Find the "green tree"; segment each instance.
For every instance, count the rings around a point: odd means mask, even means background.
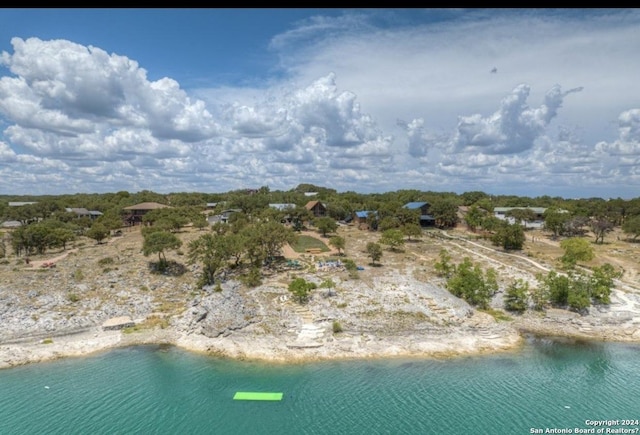
[[[605,263],[604,265],[592,268],[592,273],[590,281],[590,295],[596,303],[603,304],[611,304],[611,299],[610,301],[611,290],[614,286],[614,280],[622,277],[622,273],[620,271],[616,271],[614,267],[609,263]]]
[[[569,308],[580,313],[591,305],[590,292],[590,282],[582,276],[577,277],[574,277],[570,280],[568,297],[567,298],[567,304]]]
[[[504,300],[504,306],[506,310],[521,313],[527,309],[527,304],[529,292],[529,283],[521,279],[517,279],[513,282],[512,282],[506,290]]]
[[[505,215],[513,218],[518,225],[520,225],[524,222],[526,227],[526,222],[530,222],[536,220],[536,215],[532,209],[528,208],[516,208],[508,211]]]
[[[543,215],[544,221],[544,227],[546,230],[551,231],[554,239],[563,234],[565,230],[566,223],[568,222],[571,217],[569,213],[561,211],[556,208],[550,208],[545,211]]]
[[[320,288],[326,288],[327,290],[327,295],[330,296],[335,296],[335,293],[336,294],[334,290],[336,285],[334,281],[330,278],[326,278],[320,285]]]
[[[434,263],[434,268],[436,273],[439,277],[450,278],[456,267],[451,263],[452,258],[448,251],[444,248],[439,251],[439,261]]]
[[[560,241],[560,247],[565,251],[561,259],[562,263],[568,268],[572,268],[580,261],[590,261],[595,257],[594,250],[590,243],[585,239],[577,237],[573,237]]]
[[[329,233],[335,232],[337,230],[338,226],[337,222],[332,218],[326,216],[322,217],[314,219],[314,224],[318,229],[321,233],[324,238]]]
[[[543,280],[541,285],[545,287],[545,293],[549,294],[549,299],[551,303],[557,306],[565,306],[568,304],[571,282],[568,276],[564,275],[561,275],[554,271],[550,271]]]
[[[372,242],[368,242],[366,246],[366,250],[368,255],[372,260],[372,265],[374,265],[375,267],[376,262],[382,258],[383,252],[381,247],[378,243]]]
[[[622,229],[625,234],[631,235],[634,242],[640,235],[640,216],[635,216],[627,219],[622,225]]]
[[[472,263],[469,257],[465,257],[461,263],[457,265],[453,274],[448,280],[446,286],[449,291],[455,296],[462,298],[470,304],[484,309],[488,307],[492,296],[494,295],[498,288],[495,271],[490,269],[484,274],[479,265]]]
[[[203,214],[198,214],[192,219],[192,223],[193,227],[199,230],[203,230],[209,226],[206,216],[202,215]]]
[[[165,251],[179,249],[183,242],[174,234],[166,231],[155,231],[144,235],[143,244],[143,255],[146,256],[157,253],[159,262],[158,265],[158,269],[162,271],[166,269],[168,263],[165,255]]]
[[[96,222],[91,227],[86,233],[86,236],[90,238],[95,240],[99,244],[109,236],[110,232],[102,223]]]
[[[307,281],[303,278],[296,278],[289,284],[288,289],[293,295],[297,302],[303,304],[307,302],[310,294],[313,289],[317,288],[316,284],[312,282]]]
[[[422,229],[419,224],[411,223],[410,223],[403,225],[401,228],[402,233],[406,236],[407,236],[408,240],[412,240],[412,237],[419,238],[422,236]]]
[[[344,238],[340,236],[334,236],[329,239],[329,244],[338,250],[338,254],[342,256],[342,252],[345,248],[346,242]]]
[[[481,210],[478,206],[472,205],[464,216],[464,220],[469,229],[474,233],[482,224],[483,219],[486,213]]]
[[[523,247],[526,237],[524,233],[524,229],[519,224],[509,224],[505,222],[504,224],[500,226],[491,238],[492,243],[497,246],[501,246],[504,250],[519,250]]]
[[[202,274],[198,284],[202,287],[215,284],[215,278],[217,273],[225,266],[229,256],[228,246],[224,237],[216,235],[212,233],[207,233],[191,241],[188,246],[188,262],[191,264],[201,263],[203,268]]]
[[[429,210],[435,221],[435,225],[439,228],[452,228],[458,223],[458,207],[455,201],[450,198],[445,198],[443,199],[438,199],[433,202]]]
[[[389,246],[390,249],[395,250],[400,250],[404,245],[404,235],[401,230],[395,229],[388,229],[382,233],[380,240],[381,244]]]

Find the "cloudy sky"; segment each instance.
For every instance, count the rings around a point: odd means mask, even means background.
[[[0,194],[56,194],[152,190],[156,192],[223,192],[243,188],[268,186],[273,190],[288,190],[303,182],[364,193],[411,189],[456,192],[478,190],[498,194],[636,198],[640,190],[640,9],[236,9],[0,9]]]

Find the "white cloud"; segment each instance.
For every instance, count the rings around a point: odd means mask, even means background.
[[[456,191],[477,190],[526,193],[548,189],[570,196],[597,188],[612,195],[636,195],[640,184],[640,113],[634,92],[640,60],[637,55],[639,12],[579,14],[561,19],[535,10],[488,14],[478,19],[473,11],[448,11],[454,21],[393,27],[380,24],[386,12],[362,10],[337,18],[313,17],[271,40],[271,48],[281,59],[282,74],[264,89],[222,86],[205,89],[183,89],[177,79],[166,77],[152,82],[134,59],[64,40],[12,39],[13,53],[2,52],[0,63],[11,73],[0,78],[0,191],[36,193],[149,189],[156,191],[223,191],[243,187],[268,185],[275,189],[288,189],[304,181],[344,190],[385,191],[403,188]]]

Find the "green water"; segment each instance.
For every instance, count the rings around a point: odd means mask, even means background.
[[[531,339],[524,349],[513,353],[445,360],[419,359],[364,360],[285,365],[269,365],[220,359],[186,352],[171,347],[143,346],[119,349],[88,357],[67,359],[0,370],[0,434],[381,434],[527,434],[539,429],[589,428],[584,420],[640,419],[640,346],[598,343],[564,344],[544,339]],[[233,401],[236,391],[283,392],[283,400],[278,402]],[[638,425],[624,426],[636,432]]]

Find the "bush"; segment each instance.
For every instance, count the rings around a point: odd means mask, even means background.
[[[338,321],[333,321],[332,326],[333,333],[339,333],[343,332],[343,329],[341,325]]]
[[[100,259],[98,262],[99,265],[102,266],[110,265],[114,264],[114,261],[112,257],[107,257]]]

